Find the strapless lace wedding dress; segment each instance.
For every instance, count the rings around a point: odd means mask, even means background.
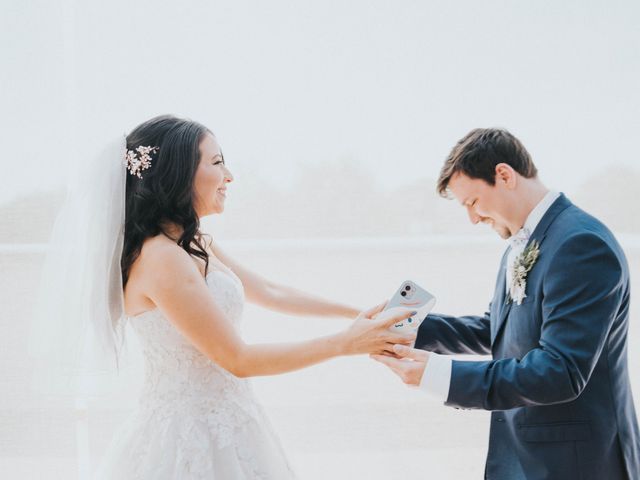
[[[94,480],[236,480],[286,480],[295,478],[270,423],[255,398],[248,380],[235,377],[202,354],[156,309],[128,318],[140,339],[145,359],[145,380],[138,406],[126,423],[120,427],[94,475]],[[241,281],[231,272],[215,269],[207,275],[206,282],[218,305],[236,328],[241,320],[244,302],[244,292]]]

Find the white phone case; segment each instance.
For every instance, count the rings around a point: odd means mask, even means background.
[[[396,307],[401,307],[411,309],[417,312],[414,316],[408,318],[390,327],[391,331],[406,332],[417,330],[424,319],[434,306],[436,302],[436,298],[430,293],[418,285],[414,282],[408,280],[403,282],[388,303],[384,310]]]

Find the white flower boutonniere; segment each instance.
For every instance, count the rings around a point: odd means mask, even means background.
[[[515,260],[511,266],[511,282],[509,290],[509,301],[513,300],[520,306],[523,300],[526,296],[526,282],[527,276],[537,260],[539,255],[539,243],[534,239]]]

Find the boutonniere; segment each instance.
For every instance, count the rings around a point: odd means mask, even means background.
[[[511,266],[511,282],[509,290],[509,301],[513,300],[520,306],[523,300],[526,296],[526,284],[527,276],[537,260],[539,255],[539,243],[534,239],[515,260]]]

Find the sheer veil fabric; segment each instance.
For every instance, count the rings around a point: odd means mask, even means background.
[[[94,153],[87,154],[78,165],[67,190],[67,195],[54,224],[42,268],[29,334],[29,353],[34,363],[32,389],[41,394],[74,398],[89,398],[107,391],[126,357],[124,346],[125,320],[121,269],[120,264],[124,235],[126,170],[124,159],[126,148],[126,137],[122,134]]]

